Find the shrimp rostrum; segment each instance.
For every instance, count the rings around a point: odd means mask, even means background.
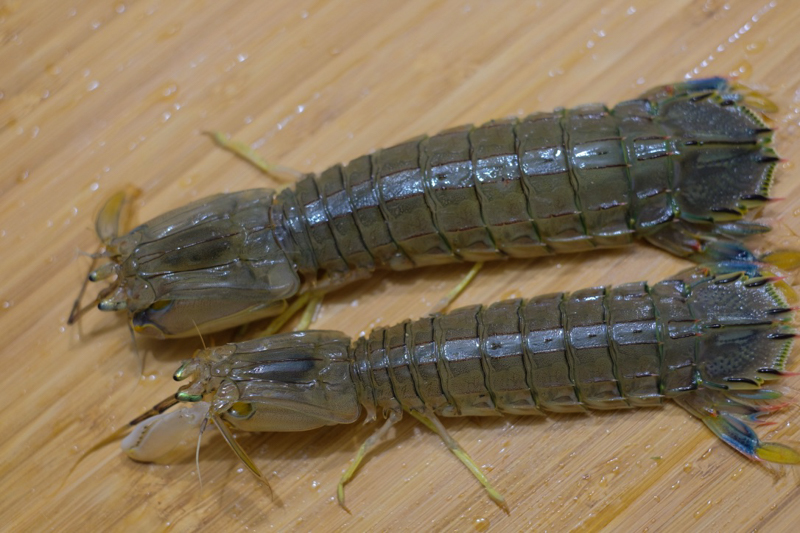
[[[609,109],[600,103],[448,130],[431,137],[421,137],[303,178],[294,187],[280,191],[257,189],[207,197],[156,218],[118,237],[116,199],[99,214],[97,226],[107,262],[91,272],[88,280],[113,279],[93,303],[104,311],[127,311],[134,330],[159,337],[174,337],[221,329],[280,313],[289,299],[312,290],[329,291],[380,269],[401,269],[463,261],[520,258],[627,245],[639,237],[669,252],[700,262],[756,258],[738,240],[770,229],[745,217],[767,201],[777,158],[771,147],[771,132],[756,114],[765,98],[719,77],[658,87]]]
[[[295,332],[202,350],[179,368],[173,377],[191,382],[147,416],[122,443],[131,458],[149,462],[167,453],[174,442],[212,421],[248,467],[263,482],[264,476],[231,436],[230,428],[247,431],[298,431],[358,421],[363,409],[371,418],[382,412],[387,421],[362,447],[339,483],[339,500],[344,501],[343,485],[352,477],[362,458],[407,411],[439,435],[502,506],[503,500],[468,454],[449,436],[438,416],[540,415],[544,413],[659,406],[669,398],[696,417],[728,445],[749,458],[779,463],[800,464],[800,453],[784,445],[762,441],[750,426],[781,406],[776,381],[784,374],[795,334],[793,327],[795,294],[785,282],[760,263],[730,261],[694,267],[653,286],[642,282],[504,301],[487,306],[472,306],[376,330],[352,343],[346,335],[332,331]],[[187,401],[195,408],[166,413],[163,406]]]

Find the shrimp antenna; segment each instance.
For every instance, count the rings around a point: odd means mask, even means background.
[[[128,213],[126,208],[132,198],[138,197],[138,190],[129,187],[128,190],[118,192],[111,196],[101,208],[95,222],[95,231],[102,244],[95,254],[91,254],[92,262],[74,304],[68,320],[68,324],[73,324],[84,314],[103,298],[108,295],[110,291],[102,291],[91,305],[81,308],[79,303],[83,298],[89,281],[93,281],[91,275],[95,268],[98,257],[105,257],[105,246],[119,235],[120,220]]]
[[[210,409],[205,416],[198,435],[195,457],[196,466],[196,470],[198,478],[198,482],[202,491],[202,480],[200,468],[200,461],[199,461],[202,436],[207,426],[209,420],[210,414]]]
[[[175,395],[174,394],[162,401],[142,415],[122,426],[109,435],[94,444],[82,454],[70,469],[61,485],[60,490],[81,462],[93,453],[107,445],[112,443],[124,437],[132,428],[142,421],[162,413],[179,402]]]
[[[69,325],[73,324],[90,308],[94,305],[94,304],[81,308],[81,302],[83,298],[90,279],[91,272],[93,271],[97,262],[97,257],[93,255],[92,257],[92,261],[89,268],[89,273],[85,276],[78,295],[73,304],[67,323]]]
[[[130,429],[141,422],[164,412],[178,403],[177,394],[173,394],[166,398],[144,413],[118,429],[111,434],[94,444],[85,452],[80,457],[70,470],[62,483],[62,487],[72,473],[83,460],[91,454],[103,447],[125,436]],[[190,385],[184,385],[178,392],[188,387]]]
[[[135,426],[141,422],[148,419],[163,413],[171,407],[179,403],[180,401],[177,397],[180,392],[188,388],[191,385],[187,384],[178,389],[177,393],[169,396],[141,415],[132,420],[128,424],[128,426]]]
[[[128,324],[128,328],[131,336],[131,340],[133,347],[134,353],[136,357],[140,363],[140,376],[144,377],[145,356],[140,352],[136,338],[134,329],[129,321]]]
[[[192,322],[197,333],[201,341],[204,350],[208,348],[207,347],[200,330],[193,318]]]
[[[97,442],[84,452],[80,456],[70,469],[60,486],[59,491],[62,489],[74,471],[82,462],[86,458],[93,453],[107,445],[112,443],[124,437],[130,430],[131,424],[122,426],[106,437]]]

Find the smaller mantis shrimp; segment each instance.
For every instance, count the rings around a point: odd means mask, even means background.
[[[132,459],[152,462],[170,451],[173,444],[212,422],[251,472],[266,485],[266,478],[231,435],[231,429],[256,432],[305,430],[358,421],[363,408],[372,420],[382,411],[387,421],[362,445],[338,484],[338,500],[344,507],[344,488],[365,456],[407,412],[435,432],[480,481],[494,501],[505,508],[504,499],[462,447],[448,433],[437,416],[540,415],[544,413],[659,406],[669,398],[696,417],[728,445],[749,458],[779,463],[800,464],[800,453],[784,445],[760,440],[749,424],[782,406],[776,403],[783,393],[771,386],[783,375],[795,334],[790,325],[795,313],[789,302],[797,298],[790,287],[763,264],[730,261],[691,268],[653,286],[642,282],[504,301],[488,306],[472,306],[375,330],[355,341],[336,331],[293,332],[199,351],[173,374],[176,381],[191,380],[174,395],[132,422],[136,427],[121,445]],[[179,401],[194,404],[191,411],[164,412]]]

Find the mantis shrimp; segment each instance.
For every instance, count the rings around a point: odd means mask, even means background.
[[[792,325],[796,296],[786,283],[761,263],[726,261],[691,268],[653,285],[642,282],[504,301],[487,306],[472,306],[371,331],[354,342],[343,333],[332,331],[293,332],[199,351],[173,374],[176,381],[191,380],[175,394],[131,423],[136,426],[122,446],[134,460],[151,461],[167,453],[174,442],[213,423],[248,469],[265,484],[265,477],[232,436],[230,428],[246,431],[299,431],[358,421],[363,409],[372,420],[382,411],[387,421],[363,444],[338,485],[339,502],[344,506],[344,485],[352,478],[362,459],[407,412],[435,432],[486,488],[491,498],[504,508],[506,502],[463,448],[448,433],[437,416],[542,415],[546,412],[582,412],[586,410],[660,406],[669,398],[701,421],[724,442],[747,457],[777,463],[800,464],[800,453],[784,445],[761,441],[749,424],[782,406],[775,403],[783,394],[772,385],[784,374],[795,334]],[[167,413],[168,408],[182,401],[193,408]]]
[[[207,197],[157,217],[119,236],[119,212],[125,196],[115,195],[100,212],[95,226],[105,249],[94,257],[108,261],[91,271],[87,281],[112,280],[89,305],[80,307],[83,288],[70,316],[70,323],[95,305],[102,311],[127,311],[133,331],[158,337],[177,337],[218,330],[282,313],[291,299],[339,288],[378,269],[403,269],[456,262],[530,257],[628,245],[639,237],[671,253],[699,262],[756,259],[738,240],[771,229],[746,217],[747,213],[766,204],[777,158],[771,147],[771,132],[753,110],[770,108],[764,97],[719,77],[658,87],[610,109],[599,103],[453,129],[429,137],[423,136],[305,177],[280,193],[264,188]]]

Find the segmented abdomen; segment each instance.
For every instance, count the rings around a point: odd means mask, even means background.
[[[671,169],[667,136],[649,113],[647,99],[620,103],[613,112],[599,104],[485,124],[451,129],[431,137],[423,137],[358,158],[347,165],[335,165],[318,176],[309,176],[298,183],[294,191],[284,190],[278,199],[291,223],[294,241],[301,244],[296,262],[303,267],[339,273],[352,269],[384,267],[399,269],[464,260],[478,261],[503,257],[531,257],[554,253],[628,244],[639,226],[668,221],[672,214],[668,197]]]
[[[537,414],[542,409],[554,411],[579,411],[586,407],[606,409],[660,403],[661,358],[654,300],[643,282],[608,288],[592,288],[569,294],[559,293],[526,300],[509,300],[486,306],[466,307],[445,315],[409,321],[390,328],[378,329],[356,343],[354,350],[356,373],[374,393],[376,404],[385,408],[429,406],[447,416],[488,415],[499,411],[517,414]]]
[[[376,330],[356,341],[352,349],[353,373],[363,403],[389,410],[429,407],[446,416],[491,415],[499,411],[516,414],[538,414],[543,410],[562,412],[656,405],[664,399],[696,390],[702,384],[718,391],[741,386],[756,388],[782,371],[795,332],[786,326],[791,310],[776,279],[762,274],[754,264],[732,262],[686,270],[675,277],[650,286],[643,282],[540,296],[529,300],[508,300],[488,306],[473,306]]]

